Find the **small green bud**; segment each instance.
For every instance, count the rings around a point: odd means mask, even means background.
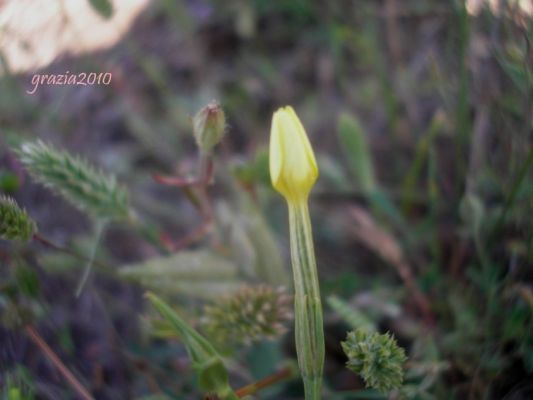
[[[219,143],[223,136],[226,128],[225,115],[221,107],[216,101],[213,101],[196,113],[193,119],[193,128],[194,136],[198,145],[202,152],[206,153],[210,153],[215,145]]]
[[[374,388],[384,393],[401,386],[403,379],[402,365],[407,358],[403,349],[397,345],[396,340],[389,334],[370,333],[362,328],[348,333],[346,341],[341,343],[343,350],[348,357],[347,368],[356,373],[362,376],[367,386]]]
[[[37,230],[35,222],[29,217],[25,210],[21,209],[13,199],[5,196],[0,196],[0,237],[7,240],[20,241],[27,241],[31,239],[33,235]]]

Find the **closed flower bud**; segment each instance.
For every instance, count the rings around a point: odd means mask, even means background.
[[[306,200],[311,189],[318,177],[318,168],[313,151],[303,126],[292,107],[288,106],[277,110],[273,116],[270,143],[270,173],[273,186],[290,202],[295,202]]]
[[[206,153],[210,153],[214,146],[219,143],[223,136],[226,128],[225,115],[219,104],[214,101],[201,109],[193,118],[193,128],[194,136],[198,145],[202,152]]]

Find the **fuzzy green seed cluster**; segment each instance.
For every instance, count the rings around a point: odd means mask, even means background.
[[[78,208],[89,213],[94,216],[103,219],[122,219],[128,217],[128,196],[127,191],[118,185],[114,176],[105,174],[91,166],[84,160],[72,156],[65,152],[59,151],[40,141],[26,143],[17,151],[21,161],[35,179],[63,196]]]
[[[31,239],[33,235],[37,230],[35,222],[28,215],[25,210],[21,209],[13,199],[5,196],[0,196],[0,237],[7,240],[18,241],[27,241]]]
[[[407,358],[403,349],[397,345],[396,340],[389,334],[370,333],[363,329],[359,329],[348,333],[346,341],[342,342],[342,347],[348,358],[347,367],[354,372],[362,376],[367,386],[374,388],[382,392],[386,393],[393,389],[400,388],[403,381],[403,374],[402,365]]]
[[[286,332],[285,324],[292,319],[291,304],[291,296],[287,294],[284,288],[275,288],[266,285],[246,286],[229,296],[205,308],[205,329],[207,334],[221,344],[245,344],[264,339],[274,339]]]

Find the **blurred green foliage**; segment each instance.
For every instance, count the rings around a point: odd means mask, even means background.
[[[201,330],[204,307],[248,284],[289,285],[285,211],[270,187],[266,146],[272,110],[292,103],[304,123],[317,154],[322,175],[310,199],[322,293],[328,301],[325,329],[328,346],[324,399],[385,398],[347,370],[340,345],[346,331],[363,326],[393,333],[408,355],[403,386],[391,396],[415,399],[475,399],[528,398],[533,370],[533,200],[531,124],[533,22],[514,2],[503,2],[499,12],[487,6],[472,15],[462,1],[373,1],[341,2],[297,1],[203,1],[155,2],[135,22],[130,32],[113,48],[78,57],[65,56],[36,74],[109,70],[113,75],[112,86],[41,86],[35,95],[26,94],[32,74],[13,74],[5,56],[0,53],[0,193],[14,197],[29,213],[55,248],[39,243],[0,242],[0,390],[4,398],[72,398],[63,380],[33,347],[30,352],[21,328],[34,323],[67,366],[78,373],[96,398],[180,399],[198,398],[203,391],[194,380],[182,343],[171,340],[169,324],[137,317],[139,313],[151,314],[141,297],[146,287],[159,294],[187,323]],[[108,227],[96,252],[94,279],[79,299],[73,297],[75,284],[91,250],[90,221],[75,207],[34,182],[12,149],[34,139],[50,142],[115,175],[127,188],[134,221],[118,221]],[[215,97],[226,112],[227,133],[215,152],[215,182],[207,188],[212,213],[205,227],[202,195],[197,189],[161,187],[150,178],[153,173],[166,173],[193,180],[197,175],[197,153],[189,117]],[[226,351],[224,363],[234,389],[262,379],[295,358],[291,333],[280,339]],[[290,380],[261,391],[256,398],[273,399],[302,398],[299,382]],[[414,282],[430,305],[431,319],[423,317],[397,265],[408,266]],[[183,249],[171,250],[167,242],[177,241],[200,226],[202,235]],[[108,1],[90,1],[103,19],[120,12]],[[367,225],[353,219],[353,206],[363,210]],[[371,248],[357,237],[370,238]]]

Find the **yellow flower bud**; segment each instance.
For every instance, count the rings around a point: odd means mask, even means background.
[[[211,103],[201,109],[193,118],[193,131],[198,147],[205,153],[210,153],[213,147],[221,141],[225,131],[226,125],[224,112],[216,101],[212,101]]]
[[[270,144],[270,173],[273,186],[285,197],[288,203],[291,246],[291,254],[294,288],[295,344],[299,366],[303,381],[306,400],[320,400],[324,360],[324,339],[322,310],[318,277],[313,245],[312,231],[307,202],[308,195],[318,176],[318,169],[314,154],[302,124],[292,108],[288,106],[278,110],[273,115]]]
[[[318,169],[314,154],[306,133],[298,117],[291,106],[285,106],[274,113],[272,121],[270,144],[270,172],[272,184],[288,201],[293,203],[306,200],[313,185],[318,177]]]

